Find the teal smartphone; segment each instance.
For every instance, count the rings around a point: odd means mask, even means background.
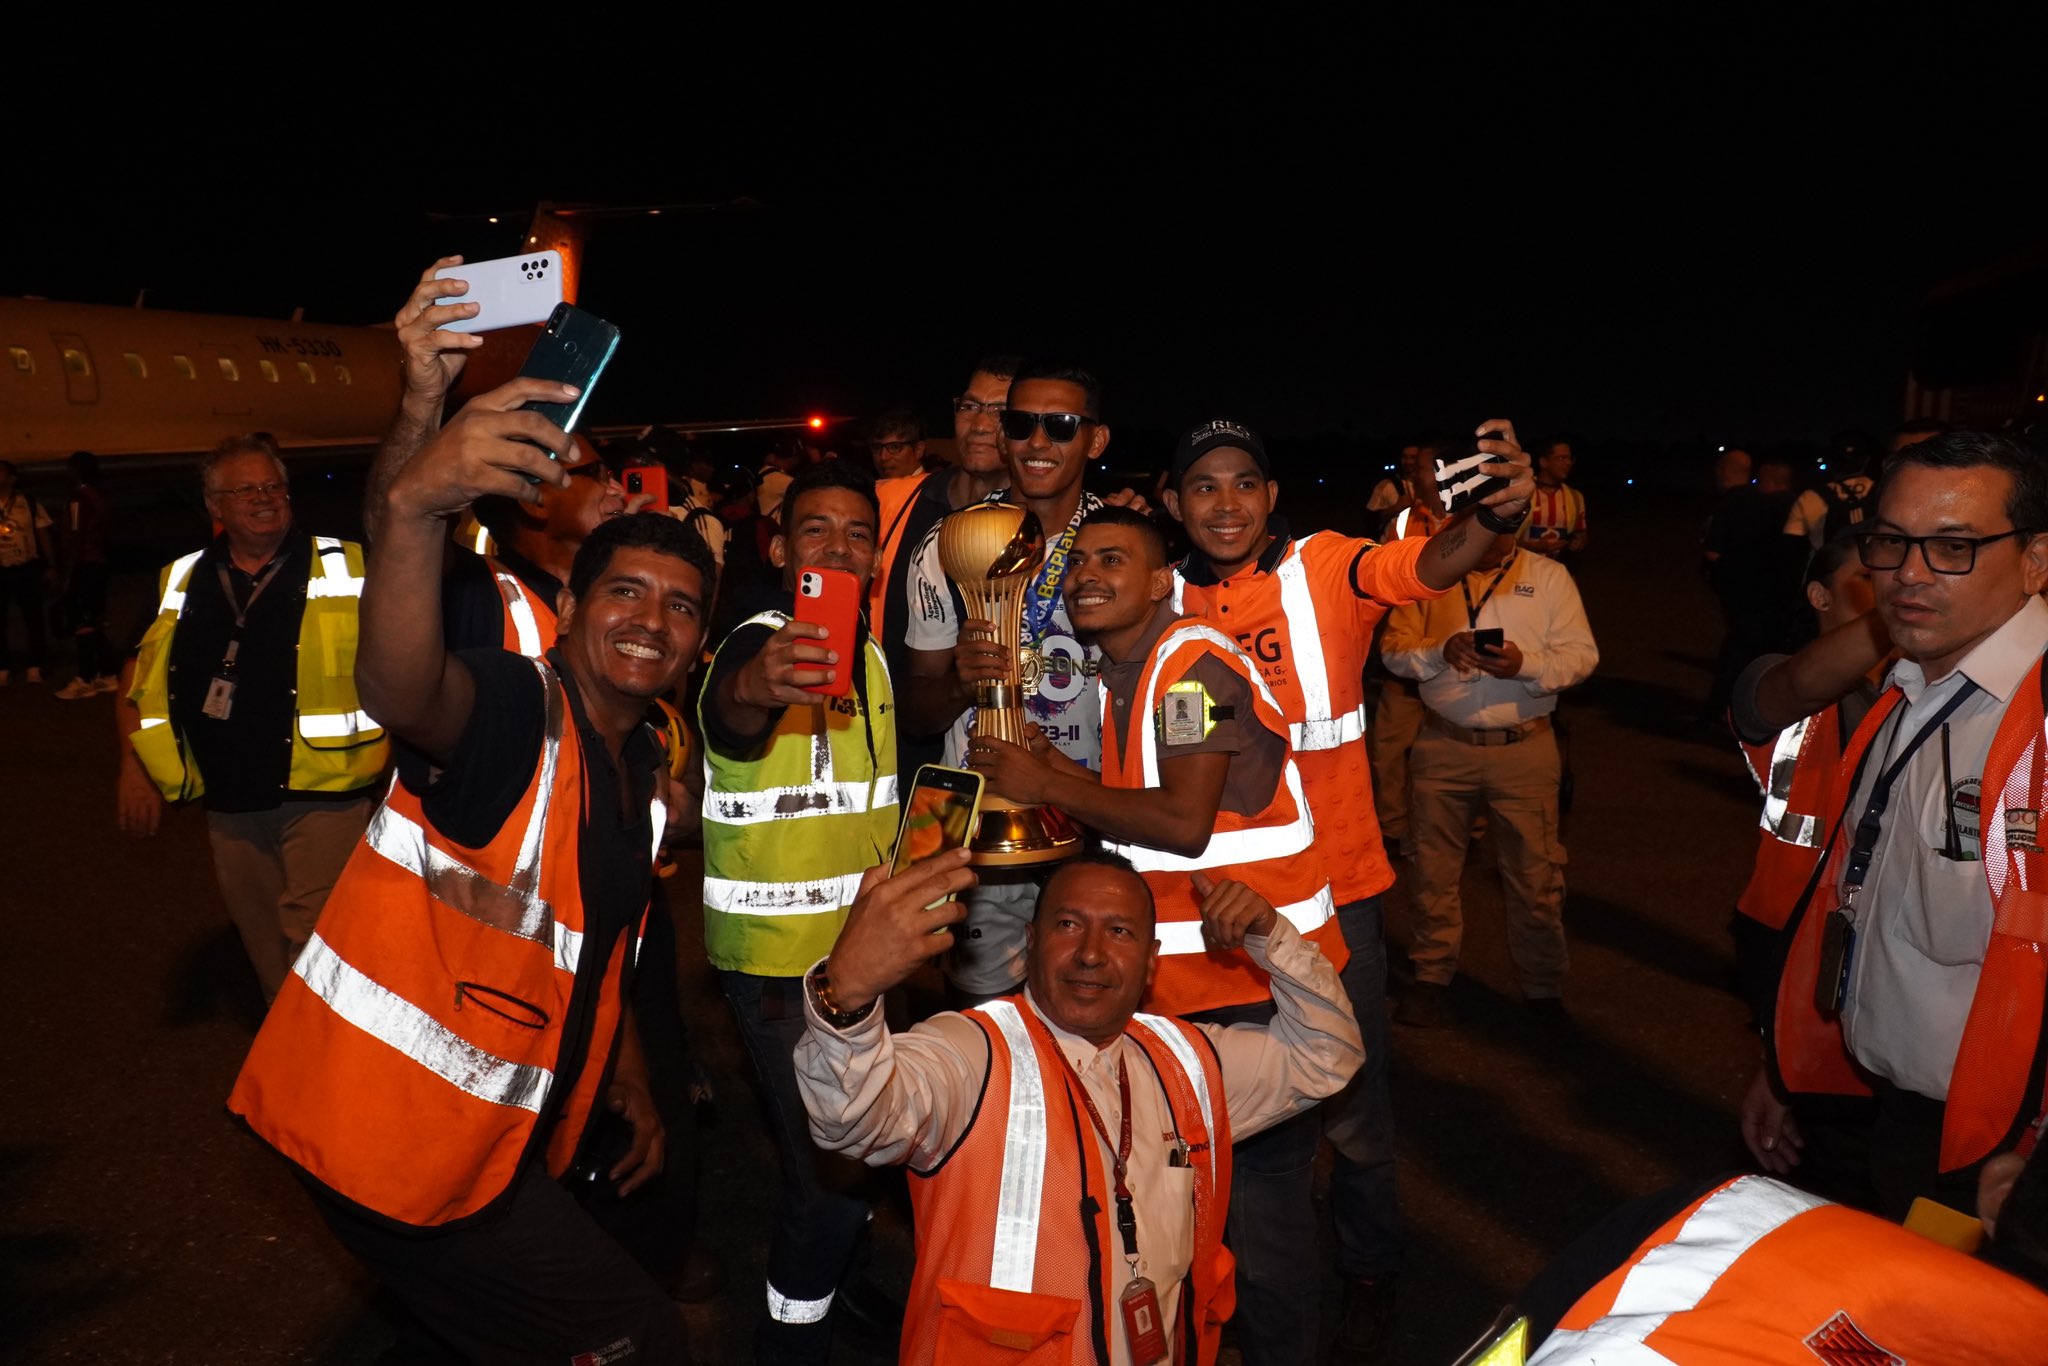
[[[521,378],[537,378],[575,385],[579,391],[573,400],[551,403],[531,402],[524,409],[540,413],[567,434],[575,432],[604,373],[619,347],[620,331],[614,324],[565,302],[554,309],[519,373]]]

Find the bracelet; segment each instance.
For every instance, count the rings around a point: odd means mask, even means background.
[[[830,1027],[843,1030],[859,1023],[871,1013],[876,1003],[872,1001],[857,1009],[849,1010],[839,1007],[830,994],[830,979],[826,970],[827,962],[821,962],[806,975],[805,984],[817,1013]]]
[[[1500,518],[1491,506],[1482,504],[1476,508],[1474,520],[1483,528],[1498,534],[1512,534],[1518,531],[1527,512],[1526,503],[1522,516],[1511,518]]]

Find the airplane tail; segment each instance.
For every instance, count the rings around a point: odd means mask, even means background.
[[[548,200],[536,205],[523,247],[556,251],[561,261],[563,299],[571,303],[577,302],[582,260],[587,237],[587,219],[579,220],[572,209],[564,211]]]

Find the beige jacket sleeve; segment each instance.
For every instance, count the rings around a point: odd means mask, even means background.
[[[819,1146],[879,1166],[906,1163],[916,1169],[928,1169],[952,1149],[969,1126],[990,1065],[987,1038],[975,1024],[955,1012],[936,1016],[899,1035],[889,1031],[878,1008],[846,1031],[835,1030],[818,1017],[805,994],[808,1029],[794,1050],[797,1083],[810,1119],[810,1132]]]
[[[1255,963],[1269,972],[1276,1013],[1269,1025],[1199,1026],[1215,1046],[1221,1065],[1233,1140],[1242,1140],[1312,1106],[1317,1100],[1339,1091],[1363,1063],[1365,1055],[1360,1032],[1338,976],[1320,949],[1281,918],[1269,937],[1247,936],[1243,945]]]

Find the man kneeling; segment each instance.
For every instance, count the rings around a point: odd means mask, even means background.
[[[1336,975],[1319,950],[1241,883],[1198,880],[1204,933],[1218,950],[1242,947],[1271,977],[1277,1015],[1269,1026],[1200,1026],[1136,1011],[1157,967],[1153,900],[1146,882],[1115,854],[1087,854],[1058,867],[1045,883],[1028,930],[1025,991],[891,1034],[874,1005],[881,995],[948,946],[964,908],[950,898],[973,884],[965,851],[949,851],[891,879],[872,869],[831,954],[807,978],[808,1029],[795,1054],[814,1139],[873,1164],[908,1164],[918,1252],[900,1357],[905,1362],[990,1360],[1068,1340],[1060,1360],[1212,1362],[1234,1302],[1231,1260],[1221,1241],[1229,1194],[1231,1143],[1297,1113],[1343,1086],[1364,1059],[1360,1035]]]

